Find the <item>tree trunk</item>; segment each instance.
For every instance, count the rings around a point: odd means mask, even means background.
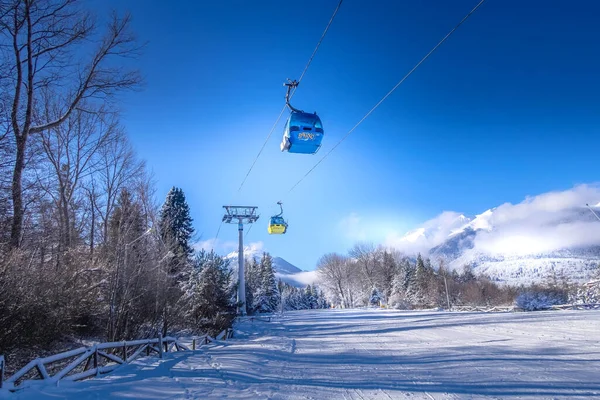
[[[21,237],[24,215],[22,191],[22,176],[25,164],[26,139],[26,135],[24,134],[17,137],[16,144],[17,144],[15,164],[13,173],[12,188],[13,213],[10,244],[12,248],[18,248],[21,243]]]
[[[96,221],[95,214],[95,206],[92,191],[88,194],[90,195],[91,215],[90,239],[90,257],[93,257],[94,249],[95,225]]]

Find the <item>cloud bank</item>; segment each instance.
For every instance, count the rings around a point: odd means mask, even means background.
[[[421,227],[402,236],[394,235],[388,237],[387,245],[409,253],[425,252],[442,243],[454,234],[458,234],[465,228],[470,227],[476,230],[473,252],[494,255],[520,255],[546,253],[567,248],[587,247],[600,244],[600,223],[584,204],[588,203],[600,213],[600,186],[583,184],[564,191],[555,191],[529,197],[517,204],[506,203],[467,220],[458,212],[447,211],[424,223]]]

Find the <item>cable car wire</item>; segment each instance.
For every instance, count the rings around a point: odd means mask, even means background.
[[[338,4],[331,17],[315,48],[303,70],[297,84],[301,82],[314,58],[331,25],[343,1],[344,0],[339,0]],[[238,189],[237,193],[239,193],[244,185],[247,179],[267,144],[281,118],[287,106],[287,103],[282,109],[275,123],[271,129],[267,137],[254,160],[251,165],[242,182]],[[295,93],[297,89],[297,85],[296,85],[288,98],[291,99]]]
[[[276,128],[287,107],[287,104],[285,104],[268,134],[257,155],[253,161],[249,169],[243,179],[236,193],[239,194],[244,185],[267,144]],[[338,12],[344,0],[339,0],[338,4],[331,17],[315,48],[303,70],[297,82],[298,85],[301,82],[312,62]],[[223,222],[222,220],[215,236],[215,243],[218,238]],[[297,84],[290,94],[289,99],[291,99],[297,90]],[[246,236],[248,234],[252,226],[251,226],[245,234]]]
[[[344,142],[349,135],[367,118],[403,83],[415,70],[461,26],[486,0],[481,0],[447,35],[416,64],[381,100],[374,106],[347,132],[345,136],[340,139],[309,171],[294,184],[288,192],[288,194],[292,192],[313,170],[343,142]]]

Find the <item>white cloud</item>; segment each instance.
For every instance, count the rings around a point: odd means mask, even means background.
[[[204,241],[201,241],[194,243],[193,248],[197,251],[203,250],[208,251],[214,250],[218,254],[230,258],[237,258],[238,252],[238,242],[230,241],[223,241],[215,238]],[[264,244],[261,240],[257,242],[251,242],[244,245],[244,253],[245,257],[256,256],[262,256],[262,252],[264,251]]]
[[[411,231],[403,235],[397,232],[390,233],[385,242],[385,246],[396,248],[408,253],[426,252],[430,249],[442,243],[447,239],[451,232],[464,226],[468,221],[463,215],[457,212],[449,211],[445,211],[434,218],[427,221],[418,228]]]
[[[254,256],[258,256],[258,257],[262,256],[264,249],[264,244],[261,240],[257,242],[253,242],[249,243],[244,246],[244,255],[246,258]],[[234,247],[226,255],[226,257],[231,258],[237,258],[238,254],[238,243],[236,243]]]
[[[587,185],[583,184],[564,191],[555,191],[529,197],[517,204],[505,203],[494,209],[481,214],[469,224],[474,228],[486,228],[477,231],[475,239],[473,253],[516,255],[534,254],[567,248],[582,247],[593,245],[600,245],[600,223],[585,206],[586,203],[595,204],[600,200],[600,187],[596,185]],[[424,223],[420,229],[414,230],[404,235],[390,235],[386,244],[410,253],[426,251],[446,240],[451,232],[464,227],[468,221],[462,221],[460,214],[453,212],[445,212]]]
[[[237,248],[238,245],[237,242],[231,241],[224,241],[216,238],[212,238],[204,241],[200,241],[193,244],[192,247],[197,251],[203,250],[208,251],[214,250],[217,253],[227,253]]]
[[[304,271],[299,273],[293,274],[287,274],[275,273],[276,277],[289,284],[296,286],[304,287],[307,285],[312,285],[319,282],[319,277],[318,273],[315,269],[314,271]]]
[[[342,233],[349,239],[353,241],[363,241],[367,239],[366,229],[363,227],[362,220],[358,214],[353,212],[341,220],[338,225]]]

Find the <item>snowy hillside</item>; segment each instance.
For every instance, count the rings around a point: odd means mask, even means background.
[[[477,271],[486,273],[498,281],[515,284],[543,281],[554,269],[558,274],[562,271],[573,280],[580,281],[589,279],[595,266],[600,260],[600,222],[585,205],[588,201],[596,212],[600,214],[600,188],[592,186],[582,185],[563,192],[553,192],[529,198],[515,205],[507,203],[471,217],[453,212],[445,212],[406,234],[398,240],[389,244],[410,254],[420,252],[429,256],[436,264],[441,260],[452,269],[462,269],[465,264],[472,265]]]
[[[280,279],[284,282],[297,287],[303,287],[314,284],[317,279],[316,271],[305,271],[299,268],[280,257],[272,257],[276,278]],[[265,251],[260,244],[252,244],[244,247],[244,255],[246,259],[255,258],[258,262]],[[230,260],[230,264],[232,268],[237,269],[238,261],[238,252],[234,251],[225,256],[224,258]]]

